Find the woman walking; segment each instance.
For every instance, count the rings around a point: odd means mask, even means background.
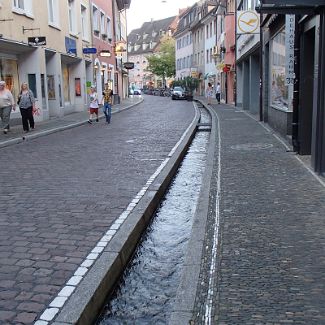
[[[20,110],[22,118],[23,129],[25,133],[29,132],[30,129],[34,129],[35,125],[33,115],[33,111],[35,111],[35,100],[33,92],[29,89],[28,85],[25,81],[21,86],[21,90],[18,97],[18,103]]]
[[[1,128],[3,129],[4,135],[5,133],[6,135],[9,130],[10,114],[12,109],[15,110],[15,102],[12,93],[7,89],[6,88],[6,82],[4,81],[0,81],[0,108]]]
[[[98,95],[95,89],[95,86],[91,86],[90,93],[89,97],[90,97],[89,115],[89,119],[87,123],[92,124],[92,117],[95,113],[96,118],[96,122],[99,122],[98,115],[99,102],[98,101]]]
[[[211,99],[213,95],[213,90],[212,85],[209,81],[208,86],[206,90],[206,96],[208,100],[208,105],[212,104],[211,103]]]

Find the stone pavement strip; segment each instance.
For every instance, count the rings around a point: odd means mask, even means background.
[[[192,103],[148,96],[143,102],[132,109],[114,115],[112,122],[109,126],[103,121],[89,125],[84,125],[1,148],[0,162],[2,167],[0,171],[1,184],[0,193],[0,324],[30,324],[42,318],[37,324],[43,325],[54,316],[72,293],[77,284],[104,249],[109,241],[132,210],[136,208],[141,197],[152,184],[159,173],[165,170],[161,167],[172,157],[171,152],[189,126],[194,121],[195,111]]]
[[[213,110],[218,117],[220,125],[220,147],[216,138],[216,157],[220,148],[220,191],[218,187],[217,172],[219,166],[215,164],[210,188],[208,194],[210,201],[204,250],[192,318],[192,324],[246,325],[269,324],[277,325],[284,324],[325,324],[325,192],[324,183],[312,175],[305,165],[263,126],[242,111],[223,105],[214,105]],[[217,249],[215,265],[210,263],[214,253],[213,248]],[[216,228],[218,229],[218,241],[212,241]],[[214,227],[218,219],[219,227]]]

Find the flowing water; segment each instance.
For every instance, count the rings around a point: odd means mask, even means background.
[[[105,307],[96,325],[104,325],[127,324],[138,325],[167,324],[172,307],[173,299],[175,297],[184,260],[184,256],[189,238],[206,161],[206,153],[209,136],[209,132],[198,132],[191,145],[178,171],[158,209],[152,219],[151,223],[141,241],[132,260],[123,275],[113,295]],[[201,122],[208,122],[207,113],[202,112]]]

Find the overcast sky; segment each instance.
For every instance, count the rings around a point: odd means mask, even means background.
[[[178,9],[185,8],[194,4],[198,0],[131,0],[130,8],[127,12],[127,30],[128,34],[134,29],[141,27],[143,23],[151,20],[151,18],[157,20],[174,16],[178,15]]]

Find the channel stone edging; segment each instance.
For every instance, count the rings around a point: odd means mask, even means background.
[[[209,112],[211,119],[211,130],[206,161],[206,165],[203,176],[198,203],[196,208],[190,237],[187,248],[179,286],[177,292],[173,305],[173,310],[170,317],[168,325],[187,325],[192,323],[193,319],[193,314],[197,289],[197,285],[199,281],[200,270],[201,266],[201,257],[203,249],[209,205],[211,181],[214,165],[216,145],[216,125],[215,116],[210,107],[198,100]]]
[[[87,257],[83,264],[90,258],[94,260],[93,267],[88,268],[80,282],[70,294],[67,301],[62,308],[48,307],[34,325],[59,324],[80,324],[85,325],[93,323],[104,304],[107,296],[115,286],[118,279],[123,272],[133,254],[142,235],[151,219],[153,213],[158,206],[189,147],[196,132],[199,115],[197,107],[195,105],[195,116],[179,142],[173,148],[170,153],[125,210],[106,233],[97,245]],[[46,312],[51,312],[55,313],[54,317],[50,320],[45,320]],[[95,251],[98,248],[102,248],[99,252]],[[83,271],[82,266],[77,270]],[[65,288],[72,279],[72,278],[68,282]]]
[[[37,131],[29,135],[27,135],[11,139],[6,141],[0,142],[0,148],[1,148],[5,147],[24,142],[25,141],[32,140],[36,138],[44,136],[62,131],[72,128],[87,124],[88,120],[89,119],[86,119],[81,121],[72,123],[64,126],[49,128],[51,129],[41,131]],[[143,97],[142,99],[125,107],[115,111],[112,111],[112,115],[129,109],[143,102]],[[100,119],[104,118],[104,114],[100,114],[99,119]]]

